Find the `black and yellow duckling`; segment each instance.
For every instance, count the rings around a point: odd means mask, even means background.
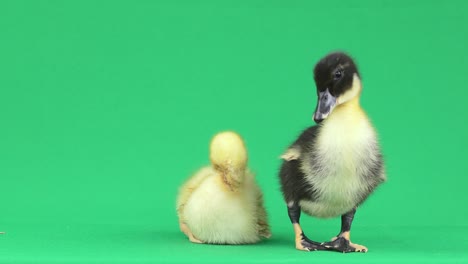
[[[263,195],[255,180],[254,176],[247,167],[247,152],[243,139],[236,133],[227,131],[216,134],[210,143],[210,158],[212,165],[202,168],[189,179],[180,189],[177,201],[177,210],[180,228],[190,241],[196,243],[223,244],[247,244],[259,242],[263,236],[267,239],[271,235],[263,202]]]
[[[356,64],[346,53],[336,52],[328,55],[319,61],[314,68],[314,78],[317,90],[318,101],[314,115],[314,120],[319,124],[306,129],[281,157],[284,160],[280,170],[280,178],[282,190],[287,206],[289,216],[294,228],[296,248],[300,250],[314,251],[319,250],[333,250],[341,252],[367,252],[367,248],[350,242],[350,231],[356,208],[366,200],[376,187],[386,179],[383,161],[375,130],[366,114],[360,105],[359,100],[362,88],[360,76]],[[321,243],[315,242],[307,238],[303,232],[299,222],[301,211],[312,216],[322,218],[329,218],[341,216],[341,232],[329,242]]]

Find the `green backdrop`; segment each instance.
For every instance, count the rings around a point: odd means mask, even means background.
[[[467,187],[467,108],[468,58],[467,51],[468,21],[466,1],[212,1],[3,1],[0,6],[0,232],[0,263],[194,263],[337,263],[343,261],[358,263],[468,262]],[[369,247],[368,254],[311,253],[295,251],[293,233],[279,189],[277,174],[280,154],[302,129],[311,124],[316,101],[311,69],[318,60],[331,50],[343,49],[355,57],[362,73],[364,88],[362,103],[378,130],[387,164],[388,180],[357,212],[353,228],[353,240]],[[208,163],[208,142],[215,132],[231,128],[244,136],[249,151],[250,163],[264,192],[273,233],[271,240],[252,246],[215,246],[191,244],[178,230],[175,203],[178,186],[199,167]],[[301,222],[309,237],[322,242],[339,232],[339,219],[319,220],[304,216]]]

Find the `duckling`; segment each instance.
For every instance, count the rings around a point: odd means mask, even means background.
[[[360,76],[356,64],[350,56],[342,52],[334,52],[321,59],[314,68],[314,78],[317,90],[318,101],[313,118],[317,125],[307,128],[293,143],[281,157],[283,161],[279,173],[282,193],[287,204],[288,214],[295,233],[296,249],[309,251],[322,250],[332,250],[342,252],[365,252],[369,250],[364,246],[350,242],[350,230],[357,207],[362,204],[378,185],[386,180],[384,168],[384,163],[378,141],[376,132],[359,102],[362,89]],[[329,242],[320,243],[310,240],[304,233],[299,223],[301,211],[309,215],[320,218],[329,218],[341,216],[341,229],[338,235]]]
[[[263,195],[255,180],[254,176],[247,167],[247,151],[243,139],[235,132],[228,131],[219,133],[212,138],[210,146],[210,155],[211,165],[201,169],[190,178],[180,189],[177,201],[177,210],[181,231],[194,243],[227,244],[247,244],[259,242],[262,238],[268,238],[271,234],[267,219],[267,214],[263,202]]]

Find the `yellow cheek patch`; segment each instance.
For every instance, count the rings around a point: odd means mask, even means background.
[[[362,89],[360,78],[356,75],[358,74],[354,74],[353,79],[353,83],[351,89],[350,89],[344,93],[344,94],[337,98],[337,105],[339,105],[349,101],[352,99],[358,97]]]

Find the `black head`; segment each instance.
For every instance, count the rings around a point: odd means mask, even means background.
[[[360,85],[356,85],[356,78],[359,82],[360,76],[358,70],[354,62],[350,56],[341,52],[336,52],[328,55],[320,60],[316,65],[314,69],[314,79],[317,87],[318,101],[317,108],[314,115],[314,119],[317,123],[324,119],[331,113],[335,106],[343,103],[358,95],[360,90]]]

